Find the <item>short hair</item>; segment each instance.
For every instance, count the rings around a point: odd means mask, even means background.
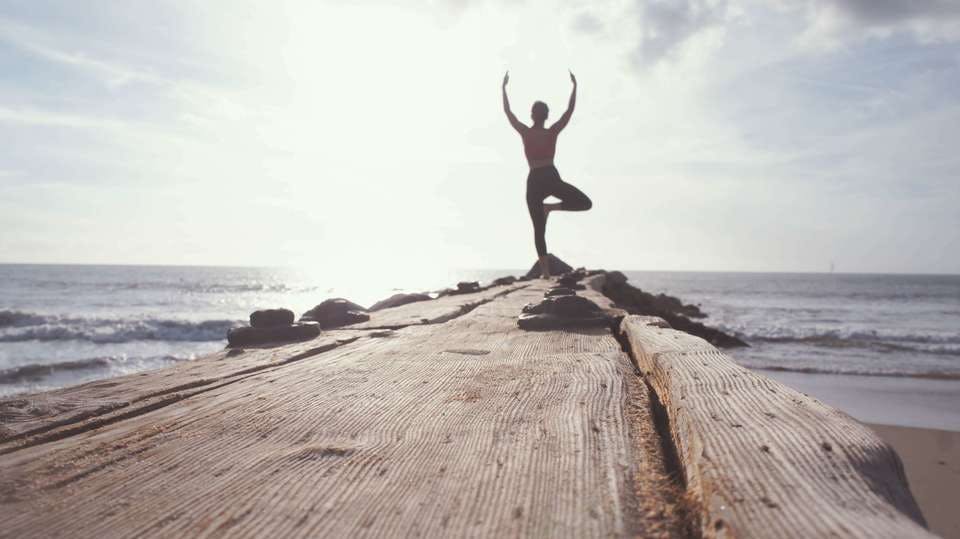
[[[549,111],[547,104],[541,101],[537,101],[533,103],[531,110],[531,115],[534,120],[541,119],[545,120],[547,118]]]

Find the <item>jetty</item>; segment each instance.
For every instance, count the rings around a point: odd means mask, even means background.
[[[839,410],[740,366],[706,340],[672,328],[661,318],[628,314],[604,292],[609,273],[586,276],[579,294],[595,302],[611,316],[608,326],[529,331],[517,327],[522,306],[542,299],[553,281],[520,281],[371,312],[366,322],[321,332],[312,340],[268,346],[233,348],[163,369],[0,400],[0,537],[521,537],[930,537],[896,453],[869,429]]]

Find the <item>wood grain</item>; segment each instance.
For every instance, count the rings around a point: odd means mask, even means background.
[[[487,288],[475,293],[444,296],[432,300],[412,303],[369,313],[371,317],[370,321],[346,326],[353,329],[374,329],[383,328],[396,329],[413,325],[442,323],[463,315],[478,306],[526,287],[530,284],[523,282],[508,285],[494,286]]]
[[[164,405],[263,369],[306,358],[360,338],[378,335],[370,330],[383,327],[403,327],[407,325],[439,323],[453,318],[481,304],[525,286],[521,284],[488,288],[478,293],[453,296],[383,310],[375,313],[369,322],[352,326],[347,330],[326,331],[315,339],[303,342],[219,352],[194,361],[184,362],[158,372],[146,372],[89,383],[58,390],[0,400],[0,454],[20,446],[39,443],[147,410]]]
[[[930,537],[919,509],[907,485],[902,465],[894,450],[853,418],[775,381],[741,367],[704,340],[678,331],[658,326],[648,318],[629,316],[622,321],[621,331],[630,344],[632,355],[666,409],[672,434],[690,491],[701,501],[703,536],[713,537]]]
[[[135,416],[44,443],[20,447],[0,457],[0,537],[265,536],[320,537],[365,536],[619,536],[641,534],[654,527],[636,515],[636,492],[657,492],[635,488],[637,462],[652,457],[634,452],[624,408],[627,401],[645,403],[644,385],[631,394],[624,381],[634,368],[607,328],[554,332],[523,332],[515,326],[521,305],[542,295],[543,284],[496,297],[443,324],[410,326],[376,338],[365,338],[294,361],[287,361]]]
[[[183,362],[167,368],[87,383],[58,390],[12,397],[0,401],[0,454],[24,445],[30,445],[63,436],[67,433],[86,428],[178,400],[261,370],[304,359],[367,336],[370,332],[328,332],[313,340],[270,348],[221,351],[196,360]]]

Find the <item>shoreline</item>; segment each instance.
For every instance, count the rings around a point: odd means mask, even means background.
[[[760,369],[752,369],[758,372],[843,411],[864,423],[960,432],[960,380],[862,375],[806,373]]]

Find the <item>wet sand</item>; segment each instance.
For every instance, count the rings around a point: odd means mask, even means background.
[[[872,429],[894,447],[903,460],[910,487],[928,523],[930,530],[946,539],[960,539],[960,458],[960,432],[932,429],[870,424]]]
[[[899,377],[801,373],[764,370],[757,370],[763,374],[846,412],[862,422],[874,424],[893,425],[954,431],[960,431],[960,380],[951,380]]]

